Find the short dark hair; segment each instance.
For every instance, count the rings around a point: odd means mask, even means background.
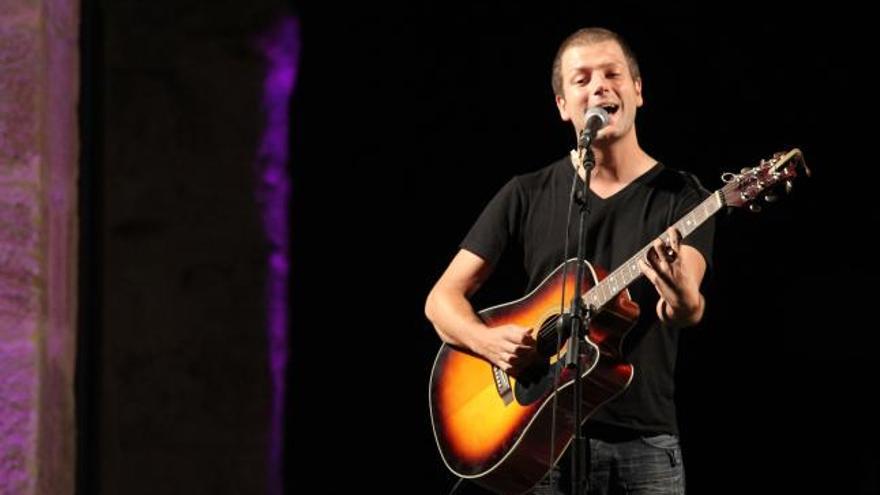
[[[563,53],[570,47],[576,45],[586,45],[598,43],[606,41],[615,41],[621,48],[627,61],[630,72],[634,80],[641,79],[640,72],[637,60],[633,52],[627,43],[619,34],[604,28],[593,27],[591,28],[583,28],[575,32],[566,38],[561,44],[555,56],[552,68],[552,84],[554,95],[561,96],[563,93],[562,87],[561,60]]]

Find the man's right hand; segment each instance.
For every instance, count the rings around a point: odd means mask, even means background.
[[[500,326],[486,329],[475,334],[475,343],[473,350],[505,372],[515,375],[529,364],[535,356],[536,341],[531,334],[531,329],[512,324]]]

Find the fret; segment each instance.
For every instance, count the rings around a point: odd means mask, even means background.
[[[650,244],[640,250],[581,297],[585,302],[596,310],[600,310],[619,293],[642,275],[641,271],[638,266],[638,261],[644,258],[651,248]],[[716,191],[672,225],[679,230],[684,239],[695,231],[706,221],[726,205],[725,196],[733,193],[739,183],[731,182],[721,189]],[[665,231],[657,237],[664,243],[669,243],[669,237]],[[791,151],[786,160],[793,155]],[[778,177],[774,176],[774,181],[778,181]]]
[[[600,310],[618,294],[642,275],[641,271],[638,266],[638,260],[644,258],[651,247],[650,245],[644,247],[607,276],[604,280],[588,291],[582,298],[588,305]],[[681,232],[683,239],[692,233],[723,206],[720,195],[716,192],[687,214],[672,225]],[[669,242],[669,237],[665,231],[657,237],[663,242]]]

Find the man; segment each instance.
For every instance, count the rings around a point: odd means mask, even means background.
[[[591,173],[587,257],[593,264],[612,270],[653,240],[652,248],[638,265],[645,277],[629,286],[630,294],[643,310],[636,324],[624,340],[622,354],[635,368],[634,380],[622,394],[598,410],[585,425],[590,439],[590,493],[607,493],[622,489],[626,493],[684,493],[684,471],[677,439],[673,378],[680,329],[700,322],[706,305],[699,289],[711,257],[714,224],[709,221],[683,241],[677,230],[668,229],[669,243],[656,239],[671,225],[699,204],[708,194],[692,176],[661,165],[639,146],[635,124],[637,109],[643,105],[642,82],[637,61],[625,42],[615,33],[598,27],[576,31],[561,44],[553,64],[553,84],[556,105],[563,121],[571,122],[577,138],[585,126],[585,110],[601,106],[611,115],[608,124],[597,133],[592,145],[596,163]],[[535,329],[510,325],[488,328],[477,316],[468,298],[483,284],[506,249],[515,245],[521,250],[531,290],[564,261],[564,255],[574,256],[577,239],[577,208],[569,215],[570,185],[576,170],[582,181],[586,176],[574,153],[538,171],[512,178],[492,199],[462,243],[461,248],[427,297],[426,314],[443,342],[471,350],[513,376],[535,357]],[[555,475],[548,482],[555,485]]]

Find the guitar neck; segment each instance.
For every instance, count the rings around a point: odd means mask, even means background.
[[[583,295],[583,301],[589,306],[599,311],[618,294],[625,289],[642,275],[637,263],[639,259],[644,259],[652,244],[648,244],[641,249],[599,283]],[[687,237],[722,208],[724,204],[722,192],[716,191],[690,212],[672,225],[678,229],[683,238]],[[666,231],[658,237],[665,243],[669,241],[668,236]]]

